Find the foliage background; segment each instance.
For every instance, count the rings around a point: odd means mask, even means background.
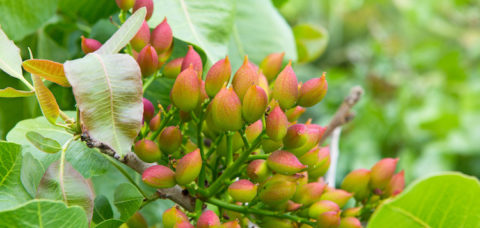
[[[400,167],[406,170],[407,182],[433,172],[445,170],[458,170],[470,175],[480,176],[480,140],[480,98],[480,13],[480,2],[463,0],[416,1],[412,0],[377,1],[359,1],[347,0],[329,1],[307,0],[275,0],[274,4],[293,29],[299,45],[307,44],[308,50],[319,50],[306,56],[310,59],[321,53],[325,44],[326,48],[320,57],[310,62],[296,64],[295,69],[301,81],[320,76],[326,70],[330,89],[324,102],[309,110],[305,117],[326,124],[352,85],[360,84],[366,89],[365,96],[356,108],[357,118],[344,129],[341,140],[341,148],[339,179],[352,169],[370,166],[381,157],[400,156]],[[23,59],[28,58],[26,51],[29,46],[37,58],[46,58],[61,62],[82,56],[80,48],[80,36],[85,35],[103,42],[117,29],[109,20],[109,16],[118,13],[114,1],[106,0],[53,0],[39,1],[35,4],[28,0],[0,0],[0,25],[24,52]],[[34,97],[8,99],[0,98],[0,139],[5,139],[7,132],[20,120],[42,115]],[[62,110],[74,110],[74,99],[69,89],[50,84]],[[23,88],[17,80],[0,72],[0,87]],[[247,32],[255,28],[255,20],[264,20],[267,14],[260,11],[244,16],[254,21],[243,25]],[[305,24],[319,28],[320,32],[313,42],[301,42],[310,32],[305,32]],[[261,31],[264,36],[273,39],[280,37],[267,31]],[[299,59],[303,60],[305,53],[299,53]],[[252,59],[257,63],[262,59],[257,57]],[[265,6],[260,5],[252,9],[261,9]]]

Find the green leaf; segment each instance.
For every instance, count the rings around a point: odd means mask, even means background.
[[[56,200],[62,200],[69,206],[77,205],[83,208],[86,212],[87,218],[91,219],[93,212],[93,202],[94,194],[90,185],[68,162],[59,160],[51,164],[46,171],[38,187],[36,198],[42,198]]]
[[[19,90],[9,87],[8,87],[4,89],[0,89],[0,97],[11,97],[9,98],[18,97],[26,97],[34,95],[36,93],[33,91],[25,91]]]
[[[23,158],[21,172],[21,182],[31,197],[34,198],[36,194],[38,186],[45,172],[45,169],[42,164],[29,153],[23,154]]]
[[[66,206],[63,202],[59,201],[37,199],[10,210],[0,212],[0,221],[2,221],[2,225],[7,225],[7,227],[37,228],[38,227],[46,228],[69,227],[76,227],[80,228],[87,227],[88,222],[84,212],[81,207],[76,206],[70,207]]]
[[[144,199],[141,193],[132,184],[128,183],[122,183],[115,189],[114,196],[114,204],[117,208],[121,214],[120,218],[125,221],[127,221],[140,207]]]
[[[112,208],[107,198],[103,195],[99,195],[95,198],[94,203],[93,219],[92,217],[93,222],[97,223],[97,224],[105,220],[107,220],[113,218],[113,213]]]
[[[22,163],[21,146],[17,144],[8,142],[0,141],[0,210],[8,209],[14,207],[31,199],[31,197],[25,189],[21,184],[21,167]],[[1,218],[0,221],[4,222]]]
[[[457,227],[480,227],[480,183],[476,178],[467,176],[457,173],[448,173],[430,177],[419,181],[412,185],[397,197],[381,205],[373,215],[368,223],[368,227],[388,227],[392,228],[399,227],[436,227],[440,228]]]
[[[23,79],[23,76],[21,66],[22,61],[20,53],[20,49],[15,45],[13,41],[10,40],[4,32],[0,26],[0,68],[9,75],[19,79]],[[3,19],[5,15],[1,13],[1,9],[3,4],[0,4],[0,14]],[[3,24],[0,20],[0,24],[4,25]]]
[[[117,4],[116,6],[115,1],[107,0],[80,0],[82,1],[74,0],[60,0],[58,6],[60,11],[72,17],[79,17],[85,20],[91,24],[97,21],[102,18],[107,18],[115,12],[119,10]]]
[[[315,60],[317,58],[323,54],[327,46],[329,37],[327,31],[323,27],[306,24],[299,24],[294,27],[293,31],[296,42],[298,55],[298,61],[303,63]]]
[[[0,23],[6,34],[13,40],[20,40],[29,34],[34,32],[46,23],[49,19],[55,15],[58,0],[44,0],[40,1],[36,0],[17,0],[13,1],[9,0],[0,0],[0,19]]]
[[[26,137],[26,133],[35,129],[35,131],[45,137],[54,139],[61,144],[63,144],[73,136],[60,127],[52,125],[42,116],[33,119],[29,119],[21,121],[11,130],[7,136],[7,140],[22,145],[23,149],[23,154],[30,153],[38,160],[42,163],[43,167],[49,167],[51,163],[59,159],[61,153],[49,154],[39,150],[31,144]],[[87,179],[93,176],[104,174],[109,166],[109,162],[100,152],[95,149],[88,148],[83,142],[77,141],[73,141],[66,152],[66,160]],[[71,117],[75,117],[75,112],[69,111],[65,113]]]
[[[81,113],[81,118],[85,131],[93,138],[108,145],[122,157],[131,151],[131,147],[135,138],[140,130],[143,112],[142,93],[142,85],[140,69],[136,61],[131,56],[124,54],[100,55],[95,53],[91,53],[83,58],[71,61],[67,61],[64,65],[66,75],[73,88],[74,95]]]
[[[43,114],[50,123],[55,124],[60,112],[60,110],[55,98],[53,94],[44,84],[41,78],[37,76],[32,74],[32,78],[34,86],[36,92],[35,93]]]
[[[44,152],[49,153],[55,153],[61,150],[62,149],[60,144],[56,141],[53,139],[49,139],[51,138],[44,137],[36,132],[30,131],[26,133],[26,138],[38,149]]]
[[[201,1],[189,0],[180,0],[176,1],[166,0],[154,0],[155,11],[152,17],[149,21],[149,25],[153,27],[157,25],[166,17],[170,26],[171,26],[175,37],[186,42],[191,43],[203,49],[209,61],[209,65],[225,57],[227,53],[227,45],[229,40],[234,19],[234,12],[235,4],[233,0],[205,0]]]
[[[116,219],[108,219],[110,220],[106,220],[96,225],[95,228],[117,228],[121,226],[124,222],[120,220]]]
[[[118,31],[113,34],[111,38],[104,43],[95,53],[100,54],[113,54],[117,53],[130,42],[130,41],[136,34],[140,28],[145,18],[146,13],[146,9],[142,8],[143,9],[138,10],[126,20],[124,24],[120,28]]]
[[[285,61],[292,60],[297,60],[297,53],[294,39],[292,31],[287,23],[284,19],[278,12],[272,4],[270,0],[244,0],[242,1],[237,1],[237,6],[234,27],[228,48],[228,54],[232,63],[232,68],[235,69],[239,67],[243,61],[244,55],[248,55],[251,62],[259,63],[269,54],[277,52],[285,52]]]

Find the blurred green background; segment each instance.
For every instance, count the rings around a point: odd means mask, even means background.
[[[350,170],[363,167],[368,168],[382,157],[400,157],[400,167],[406,170],[407,182],[436,171],[455,170],[480,177],[480,1],[429,0],[419,1],[410,0],[376,1],[342,0],[331,1],[309,0],[274,0],[274,4],[292,27],[296,39],[300,62],[294,66],[300,81],[305,81],[326,71],[329,84],[329,93],[323,102],[307,111],[304,118],[313,118],[317,123],[326,124],[351,87],[360,84],[365,90],[365,95],[355,109],[357,115],[353,122],[343,128],[340,144],[339,181]],[[0,23],[9,36],[22,48],[24,58],[28,58],[27,47],[31,48],[36,58],[46,58],[61,62],[82,56],[80,48],[80,35],[88,35],[104,43],[116,29],[108,17],[118,12],[114,0],[61,0],[44,0],[32,5],[25,5],[24,11],[30,12],[28,21],[41,23],[36,25],[18,23],[17,18],[22,12],[8,11],[6,5],[15,3],[20,4],[28,0],[0,0]],[[8,99],[0,98],[0,139],[4,139],[8,131],[20,120],[41,115],[34,97]],[[50,84],[62,110],[74,109],[74,100],[69,89]],[[0,89],[8,86],[23,88],[18,81],[0,72]],[[55,17],[50,16],[49,11],[55,11]]]

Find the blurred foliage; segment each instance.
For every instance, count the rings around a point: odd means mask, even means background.
[[[456,0],[438,0],[416,1],[412,0],[376,1],[364,1],[342,0],[335,1],[301,0],[291,0],[281,4],[280,11],[292,26],[306,23],[325,28],[329,34],[328,46],[323,56],[309,64],[296,65],[297,76],[302,79],[321,76],[321,72],[326,71],[330,89],[325,101],[305,115],[321,123],[326,123],[351,86],[358,84],[365,88],[365,95],[356,109],[357,115],[354,121],[343,129],[338,178],[350,170],[362,167],[368,168],[381,157],[400,157],[400,167],[406,170],[407,181],[441,170],[458,170],[471,175],[480,176],[480,90],[480,1]]]

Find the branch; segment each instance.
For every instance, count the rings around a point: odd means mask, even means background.
[[[129,152],[123,159],[109,146],[101,142],[99,142],[90,137],[87,133],[82,133],[81,140],[85,142],[88,147],[93,148],[97,148],[103,153],[112,157],[118,161],[123,163],[137,172],[142,174],[144,170],[151,166],[155,164],[149,164],[142,161],[132,152]],[[195,208],[195,198],[188,193],[188,191],[185,191],[178,185],[171,188],[163,189],[157,189],[157,192],[161,198],[169,199],[181,206],[187,210],[193,212]]]
[[[332,133],[334,129],[347,123],[353,119],[355,115],[351,111],[352,107],[358,102],[362,95],[364,91],[360,86],[354,86],[350,91],[349,95],[345,98],[343,102],[328,125],[325,132],[320,140],[319,144],[322,144]]]

